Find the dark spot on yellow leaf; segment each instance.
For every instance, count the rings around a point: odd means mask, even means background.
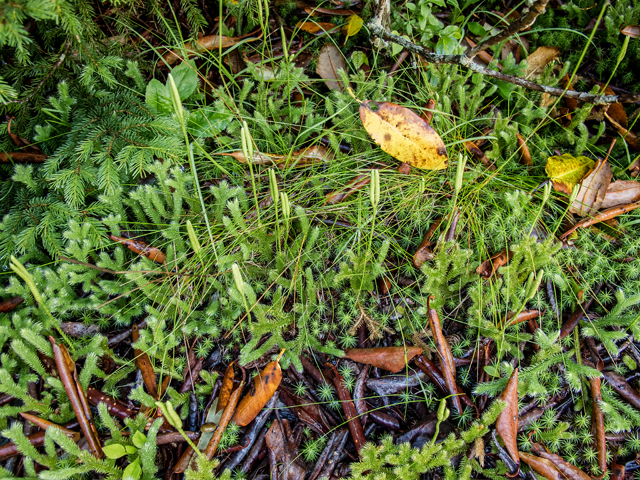
[[[384,140],[388,142],[391,141],[391,135],[388,133],[387,132],[384,136]]]

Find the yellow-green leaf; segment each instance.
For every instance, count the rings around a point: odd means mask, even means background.
[[[342,27],[342,31],[346,38],[345,40],[351,37],[356,35],[361,29],[363,25],[363,20],[359,15],[353,14],[346,18],[346,24]]]
[[[360,117],[365,128],[378,145],[386,152],[400,161],[421,169],[438,170],[446,168],[447,150],[440,136],[422,119],[409,109],[390,102],[375,103],[369,100],[362,103],[360,107]]]
[[[588,173],[595,163],[592,159],[584,156],[575,157],[566,153],[559,156],[552,156],[548,158],[545,168],[545,171],[553,182],[555,187],[561,191],[570,194],[574,186],[581,181],[584,176]]]

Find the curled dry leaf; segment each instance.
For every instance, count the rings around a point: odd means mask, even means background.
[[[292,166],[300,167],[333,160],[335,156],[332,151],[325,147],[320,145],[313,146],[304,148],[294,151],[289,155],[285,155],[262,153],[254,153],[252,161],[252,165],[274,165],[280,168]],[[241,163],[248,165],[249,161],[241,150],[236,152],[224,153],[219,155],[231,156]]]
[[[621,205],[607,209],[599,213],[592,217],[588,217],[582,220],[569,229],[560,236],[561,240],[565,240],[568,236],[579,228],[585,228],[598,223],[606,221],[633,210],[640,207],[640,202]]]
[[[510,261],[513,256],[513,252],[506,249],[502,250],[502,251],[486,260],[479,265],[476,270],[477,274],[487,279],[492,277],[497,271],[501,267],[505,265]]]
[[[183,51],[185,51],[189,57],[208,50],[212,50],[220,48],[226,48],[235,45],[244,39],[248,42],[253,41],[257,41],[261,36],[254,38],[247,38],[256,34],[258,30],[238,37],[231,37],[216,35],[203,36],[194,42],[189,42],[184,45],[184,49],[173,50],[163,55],[163,59],[159,61],[159,65],[167,64],[171,65],[175,64],[178,60],[182,60]]]
[[[619,31],[624,35],[629,36],[633,38],[640,38],[640,25],[628,25],[623,28]]]
[[[537,310],[524,310],[519,313],[514,318],[514,312],[510,312],[502,322],[502,325],[506,325],[508,327],[540,317],[541,317],[544,312]]]
[[[166,261],[166,255],[159,249],[151,246],[140,240],[123,238],[113,235],[109,235],[110,239],[123,245],[133,252],[144,256],[157,263],[162,264]]]
[[[631,131],[627,129],[610,116],[608,112],[605,112],[604,116],[605,116],[618,132],[630,146],[636,150],[640,150],[640,142],[636,134]]]
[[[388,102],[377,103],[369,100],[360,104],[360,116],[364,127],[378,145],[386,152],[400,161],[421,169],[438,170],[446,168],[447,150],[441,138],[425,121],[412,111],[407,108]]]
[[[87,398],[90,403],[96,407],[101,403],[105,403],[109,414],[121,420],[128,418],[132,418],[136,416],[138,412],[138,409],[133,409],[127,406],[126,404],[119,400],[109,396],[98,390],[91,387],[87,388]]]
[[[453,404],[459,415],[463,410],[461,405],[461,401],[458,395],[458,388],[455,379],[456,369],[452,353],[447,341],[442,331],[439,317],[436,310],[430,307],[430,303],[435,297],[430,296],[427,302],[428,314],[430,325],[440,361],[443,377]]]
[[[483,151],[472,141],[465,141],[464,144],[465,149],[477,160],[481,162],[485,167],[492,171],[496,171],[496,167],[491,162],[485,155]]]
[[[619,180],[609,184],[601,208],[605,209],[623,204],[632,203],[640,200],[640,182],[636,181],[629,181]]]
[[[374,366],[396,374],[403,369],[415,356],[422,353],[421,347],[410,346],[408,347],[386,347],[345,349],[345,357],[356,362]]]
[[[518,148],[520,155],[521,164],[528,167],[532,167],[533,163],[531,155],[525,140],[523,136],[517,133],[517,140]]]
[[[286,433],[282,428],[289,420],[284,420],[280,421],[276,420],[272,424],[266,434],[265,438],[267,447],[272,451],[275,457],[277,464],[282,466],[287,470],[276,478],[292,480],[303,480],[306,474],[306,469],[300,464],[300,460],[295,457],[291,452],[289,446]]]
[[[496,428],[497,432],[504,443],[507,451],[514,461],[519,465],[520,461],[518,453],[517,443],[518,421],[518,395],[517,391],[518,383],[518,369],[515,368],[505,388],[500,397],[500,400],[505,401],[507,405],[500,413],[496,422]]]
[[[344,91],[344,84],[339,80],[340,76],[338,72],[347,70],[346,62],[340,50],[333,43],[327,43],[321,49],[317,59],[316,72],[321,78],[325,80],[329,89],[333,90]]]
[[[559,472],[551,461],[531,454],[526,452],[519,452],[520,457],[530,468],[543,477],[548,480],[567,480],[567,478]]]
[[[258,414],[271,398],[278,388],[282,379],[282,372],[279,361],[285,351],[282,350],[276,360],[268,363],[259,375],[254,378],[254,385],[252,391],[243,398],[238,405],[232,419],[237,425],[244,426],[248,425]]]
[[[549,460],[561,474],[563,479],[574,480],[592,480],[591,477],[577,467],[570,463],[565,461],[563,458],[558,455],[547,452],[540,444],[533,444],[532,449],[533,452],[540,457]]]
[[[622,104],[618,103],[609,104],[606,110],[606,114],[619,125],[626,129],[628,126],[628,119],[627,114]],[[616,93],[610,86],[606,85],[604,88],[603,93],[607,95],[616,95]]]
[[[527,57],[527,70],[526,77],[531,79],[539,77],[543,73],[546,66],[557,59],[560,53],[560,49],[556,47],[540,46]]]
[[[344,379],[332,365],[334,375],[333,382],[341,404],[344,413],[347,420],[348,426],[358,455],[366,440],[361,422],[357,411],[350,394],[345,384]]]
[[[0,303],[0,313],[4,313],[9,312],[11,311],[25,301],[24,300],[21,296],[16,296],[1,302]]]
[[[57,424],[33,415],[24,412],[20,412],[21,416],[30,422],[39,427],[43,430],[50,428],[55,428],[61,431],[70,438],[72,438],[76,442],[80,441],[80,436],[79,432],[76,432]]]
[[[413,257],[413,263],[415,267],[420,268],[425,262],[433,259],[434,255],[431,248],[434,242],[430,240],[442,221],[442,217],[439,217],[432,223],[424,236]]]
[[[609,164],[607,160],[598,160],[592,170],[582,179],[578,193],[575,200],[571,205],[569,209],[571,213],[575,213],[581,216],[594,215],[597,211],[601,209],[605,196],[613,175]]]
[[[571,154],[565,154],[549,157],[545,167],[545,171],[552,181],[555,189],[567,195],[570,195],[575,185],[580,182],[596,163],[591,159],[584,156],[573,157]]]
[[[305,21],[301,21],[295,26],[299,29],[316,36],[323,35],[328,33],[338,28],[335,24],[324,22]]]

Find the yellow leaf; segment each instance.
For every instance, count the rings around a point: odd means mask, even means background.
[[[359,16],[355,14],[351,14],[346,20],[346,24],[342,27],[342,31],[346,38],[345,40],[357,34],[361,29],[363,25],[363,19]]]
[[[388,102],[376,103],[369,100],[360,104],[360,116],[366,130],[380,147],[386,152],[400,161],[422,169],[437,170],[446,168],[447,152],[444,143],[439,135],[422,119],[416,114],[407,108]],[[372,105],[378,109],[372,111]]]
[[[561,191],[570,194],[573,188],[589,171],[595,163],[592,159],[584,156],[575,157],[566,153],[560,156],[552,156],[548,158],[545,168],[545,171],[553,182],[555,187]]]

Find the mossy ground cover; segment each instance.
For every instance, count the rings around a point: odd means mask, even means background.
[[[378,4],[279,2],[83,2],[17,2],[1,4],[0,133],[0,261],[3,268],[0,316],[0,476],[4,478],[179,478],[173,470],[188,446],[179,429],[197,438],[230,363],[251,392],[254,377],[284,349],[278,401],[265,407],[263,427],[227,425],[215,458],[186,469],[186,478],[263,478],[284,473],[275,464],[286,463],[288,476],[374,478],[505,478],[515,464],[493,432],[504,401],[496,401],[517,367],[520,421],[517,450],[538,455],[540,444],[590,475],[613,478],[616,465],[625,465],[631,479],[640,447],[637,383],[640,287],[639,209],[559,239],[581,217],[571,211],[569,195],[550,188],[546,161],[553,155],[607,159],[614,180],[636,181],[638,105],[595,106],[550,96],[446,64],[426,63],[395,44],[379,45],[365,24],[378,12]],[[620,29],[639,22],[640,8],[633,2],[551,1],[532,27],[490,48],[490,67],[510,75],[531,76],[527,57],[541,47],[558,47],[557,57],[536,71],[535,82],[560,87],[595,93],[606,83],[616,94],[639,92],[640,39],[624,36]],[[392,2],[388,29],[441,54],[460,54],[467,50],[466,36],[477,44],[516,20],[527,3],[437,1],[429,3]],[[448,168],[441,170],[399,169],[399,161],[382,151],[364,128],[356,99],[397,103],[425,117],[447,146]],[[456,364],[454,380],[471,403],[457,411],[446,387],[424,374],[415,359],[396,377],[342,357],[347,348],[417,346],[442,369],[426,306],[431,295]],[[109,455],[102,458],[87,448],[87,432],[72,423],[77,414],[50,340],[66,347],[78,373],[73,383],[88,395],[97,441]],[[345,66],[330,82],[320,76],[322,47],[335,44]],[[344,392],[354,398],[367,444],[358,453]],[[33,425],[20,415],[25,412],[78,433],[71,439],[59,429]],[[162,420],[156,401],[171,402],[183,424]],[[485,261],[502,252],[507,261],[489,275]],[[291,430],[292,442],[276,447],[277,432]],[[365,26],[344,34],[356,13]],[[239,447],[257,436],[255,455]],[[629,131],[625,139],[606,114]],[[523,461],[520,476],[534,475]],[[601,411],[603,426],[591,428]],[[207,38],[212,49],[195,48]],[[321,157],[309,162],[304,149]],[[377,378],[396,387],[376,387]],[[527,313],[528,322],[510,320]]]

